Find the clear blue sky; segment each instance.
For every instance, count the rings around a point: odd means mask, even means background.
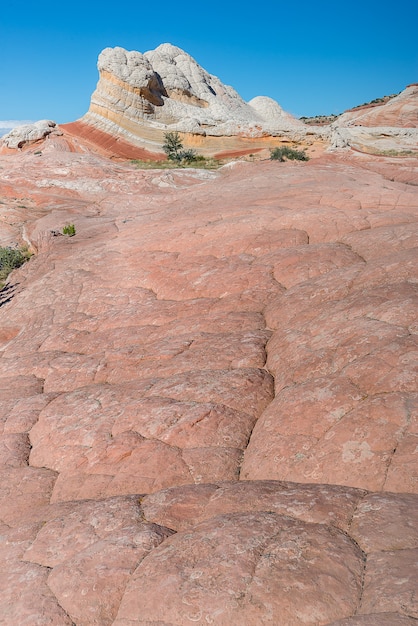
[[[383,95],[400,92],[408,83],[418,82],[418,0],[356,0],[346,1],[267,0],[263,2],[193,1],[137,1],[74,0],[70,2],[43,0],[3,0],[0,10],[0,39],[1,79],[0,120],[52,119],[60,123],[76,120],[85,113],[98,78],[96,64],[98,55],[103,48],[117,46],[144,52],[166,41],[179,46],[194,57],[205,69],[236,89],[246,101],[257,95],[267,95],[277,100],[283,108],[297,116],[336,113]]]

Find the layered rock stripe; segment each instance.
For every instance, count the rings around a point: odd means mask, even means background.
[[[239,163],[214,172],[193,170],[143,171],[87,153],[67,152],[62,138],[62,149],[0,157],[4,216],[26,202],[27,210],[8,230],[8,237],[22,230],[38,253],[11,276],[0,308],[1,370],[1,526],[0,623],[6,626],[48,624],[54,625],[177,626],[193,623],[223,626],[415,624],[418,617],[417,592],[418,516],[416,376],[417,225],[416,161],[330,156],[304,163]],[[52,236],[67,223],[75,223],[76,237]]]

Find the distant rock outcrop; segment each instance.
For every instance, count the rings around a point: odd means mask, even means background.
[[[54,132],[56,134],[63,134],[57,127],[56,122],[49,120],[41,120],[31,124],[29,124],[18,126],[12,130],[2,138],[3,143],[6,147],[15,149],[23,147],[26,144],[35,142],[43,139],[50,134]]]
[[[418,142],[418,83],[409,86],[396,96],[382,103],[376,102],[354,108],[340,115],[330,126],[330,134],[331,148],[353,147],[361,151],[372,152],[379,154],[417,152]]]
[[[335,149],[351,147],[360,151],[390,156],[418,154],[418,128],[412,128],[385,127],[351,126],[340,126],[335,122],[330,128],[330,139],[331,149]]]
[[[400,93],[382,104],[378,103],[372,103],[349,110],[342,114],[337,121],[338,125],[343,126],[348,126],[359,125],[369,127],[387,127],[418,128],[418,84],[412,84],[407,87]]]

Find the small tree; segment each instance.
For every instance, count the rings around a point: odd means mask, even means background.
[[[163,149],[170,161],[174,161],[180,164],[189,164],[199,160],[199,156],[194,149],[184,149],[178,132],[168,132],[164,134],[165,142],[163,145]]]
[[[164,134],[165,143],[163,145],[163,150],[167,156],[168,159],[174,161],[181,161],[182,158],[181,153],[183,147],[178,131],[174,132],[168,132]]]

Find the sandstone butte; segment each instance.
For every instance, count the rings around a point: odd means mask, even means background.
[[[1,480],[0,511],[0,625],[5,626],[183,626],[193,624],[224,626],[413,626],[418,620],[418,523],[417,322],[418,170],[416,157],[375,156],[347,148],[328,151],[331,135],[306,145],[312,157],[308,162],[231,161],[219,169],[140,170],[114,148],[136,145],[105,127],[87,132],[87,121],[76,123],[83,133],[50,126],[46,139],[25,139],[22,151],[3,144],[0,166],[1,246],[27,243],[36,254],[10,276],[0,295]],[[254,138],[232,135],[201,139],[209,151],[223,143],[238,152],[248,150]],[[77,227],[74,238],[56,234],[69,222]],[[180,88],[163,98],[185,96]],[[97,137],[106,138],[107,146],[98,148]]]

